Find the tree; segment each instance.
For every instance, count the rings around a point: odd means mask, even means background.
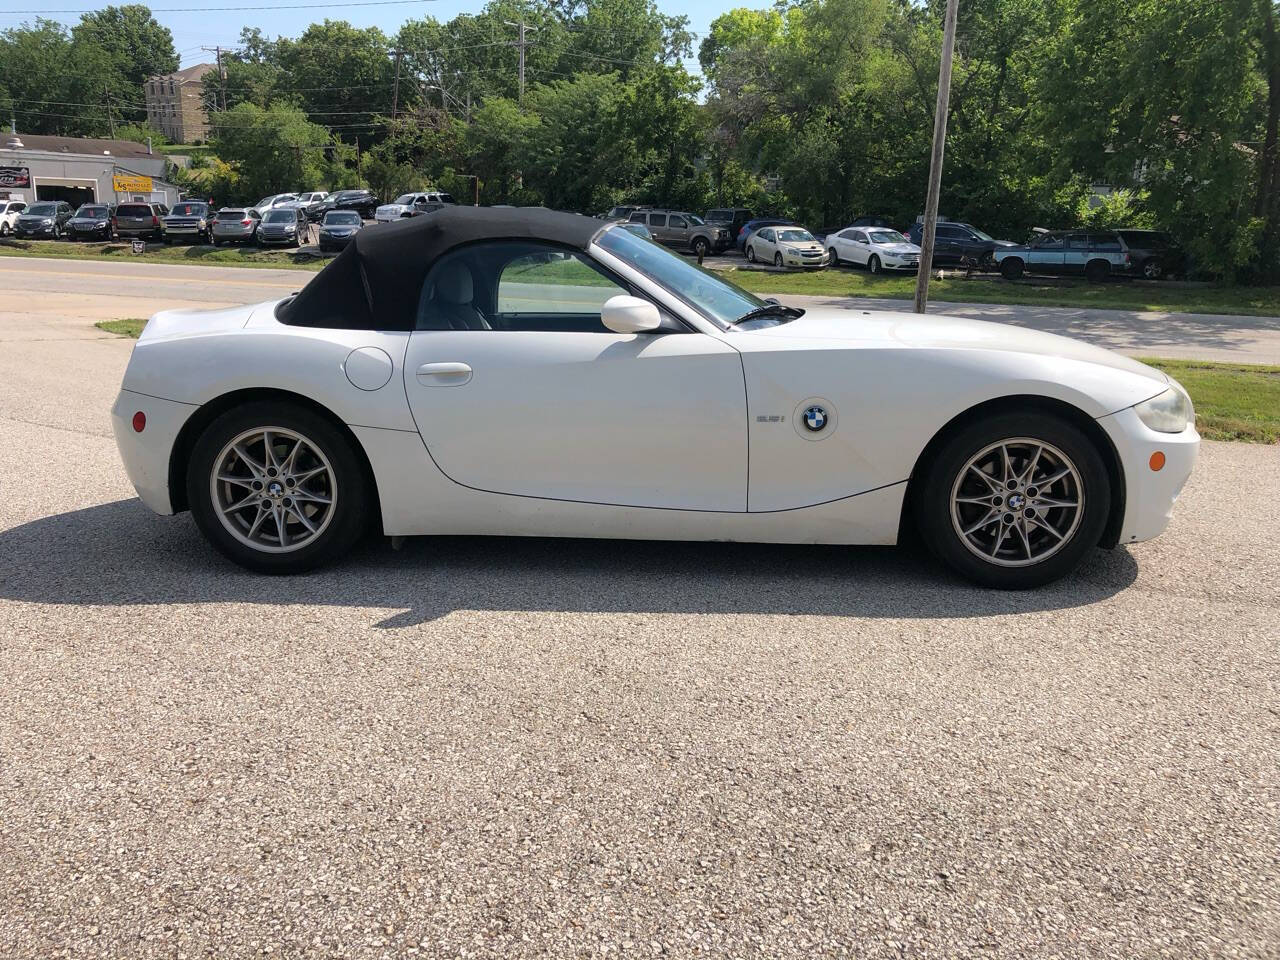
[[[241,197],[255,199],[261,196],[292,190],[309,190],[328,185],[332,180],[336,147],[328,132],[322,127],[310,122],[301,110],[279,104],[265,109],[252,104],[243,103],[212,118],[212,139],[216,155],[234,170]]]
[[[113,109],[117,104],[124,119],[145,120],[145,108],[142,102],[142,86],[150,76],[174,72],[179,64],[170,31],[155,20],[146,6],[138,5],[109,6],[83,15],[71,34],[75,55],[84,56],[93,51],[104,58],[108,68],[106,82]]]

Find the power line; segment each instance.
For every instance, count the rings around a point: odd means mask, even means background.
[[[317,3],[282,5],[210,6],[195,8],[149,8],[152,13],[200,13],[226,11],[300,10],[326,8],[339,8],[403,5],[432,2],[436,0],[359,0],[359,2],[341,3]],[[49,14],[84,14],[102,12],[103,8],[79,8],[73,9],[17,10],[4,11],[5,15],[24,16],[43,16]]]

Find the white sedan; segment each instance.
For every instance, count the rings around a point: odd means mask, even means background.
[[[828,261],[833,266],[844,262],[867,267],[871,273],[878,274],[884,270],[917,270],[919,265],[920,248],[900,233],[891,229],[851,227],[826,236]]]
[[[113,413],[114,432],[129,477],[146,505],[162,515],[189,509],[212,545],[238,563],[263,572],[297,572],[339,558],[371,530],[392,537],[452,534],[893,545],[913,525],[940,560],[978,583],[1010,588],[1035,586],[1066,574],[1092,551],[1161,534],[1196,458],[1199,442],[1188,394],[1161,372],[1103,349],[1039,332],[964,319],[823,307],[795,308],[763,300],[614,224],[544,209],[446,209],[360,234],[296,296],[224,310],[168,310],[152,317],[134,349]]]
[[[745,255],[749,261],[771,263],[777,267],[792,266],[822,269],[826,264],[823,247],[809,231],[800,226],[766,226],[752,233],[746,242]]]

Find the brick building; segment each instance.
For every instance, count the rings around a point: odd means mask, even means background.
[[[150,78],[143,84],[149,125],[161,131],[173,143],[191,143],[206,139],[208,134],[208,119],[201,98],[203,76],[217,69],[213,64],[201,63],[170,74]]]

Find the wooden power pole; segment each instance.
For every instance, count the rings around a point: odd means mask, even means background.
[[[523,19],[518,23],[504,21],[505,24],[517,28],[519,33],[519,39],[513,44],[518,48],[519,56],[519,100],[522,104],[525,85],[526,48],[531,41],[526,40],[527,31],[537,32],[537,28],[528,26]]]
[[[395,73],[393,87],[391,114],[393,122],[397,118],[398,98],[398,93],[400,82],[402,51],[398,50],[392,51],[395,58]]]
[[[914,312],[926,313],[928,290],[935,244],[936,227],[948,116],[953,54],[958,10],[958,0],[947,0],[930,166],[923,226],[921,250],[914,304]]]

